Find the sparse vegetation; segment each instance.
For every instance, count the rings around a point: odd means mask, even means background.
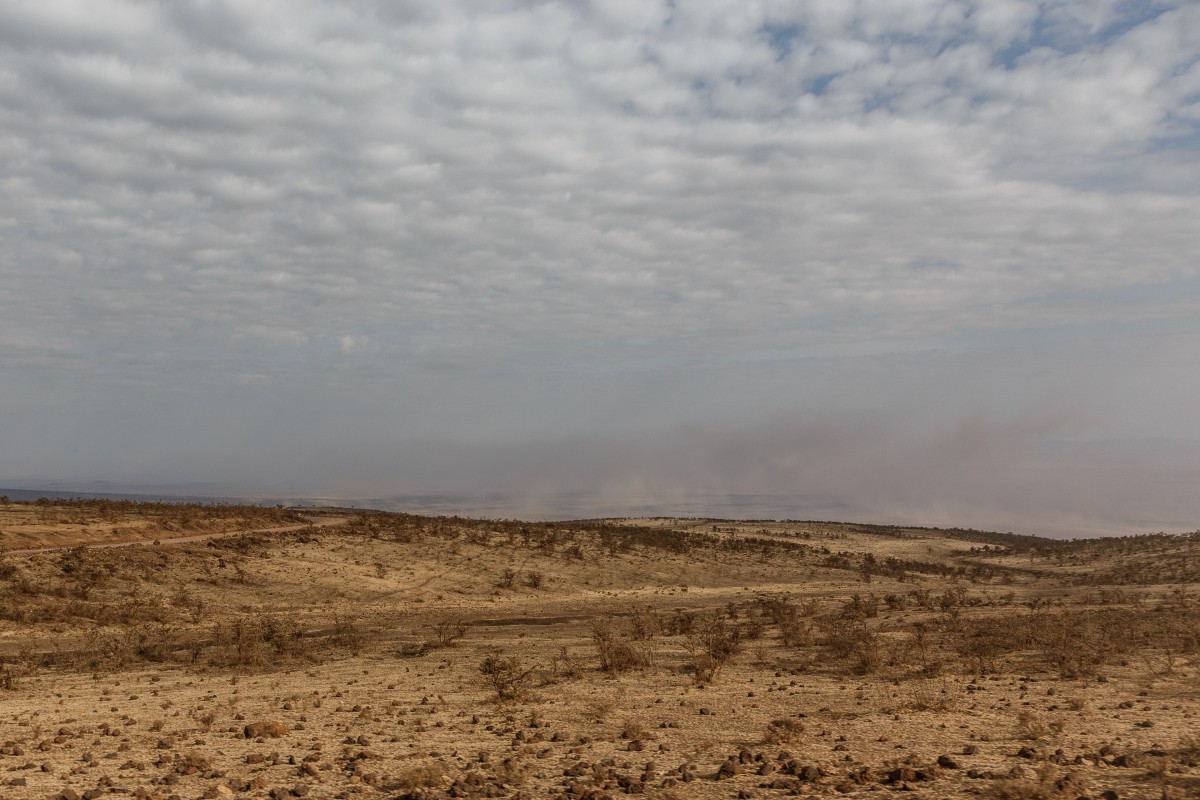
[[[531,679],[534,669],[526,666],[515,656],[508,656],[498,653],[484,658],[480,665],[480,671],[495,693],[498,701],[510,701],[520,699]]]
[[[7,715],[0,722],[0,785],[15,796],[61,797],[118,787],[191,796],[332,794],[378,792],[397,797],[707,796],[721,782],[721,796],[871,795],[880,789],[915,789],[927,797],[1100,797],[1110,787],[1122,797],[1186,797],[1200,782],[1200,746],[1191,732],[1200,707],[1200,597],[1189,577],[1200,554],[1200,535],[1136,537],[1100,542],[1054,542],[1005,534],[827,523],[664,519],[537,523],[343,511],[305,516],[291,510],[47,503],[0,505],[0,686]],[[99,550],[79,544],[133,539],[140,545]],[[59,548],[47,553],[17,553],[34,543]]]

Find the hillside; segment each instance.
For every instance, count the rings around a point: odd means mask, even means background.
[[[54,501],[0,507],[0,798],[94,797],[130,793],[140,797],[617,797],[702,798],[820,796],[872,797],[907,788],[924,797],[1191,797],[1200,793],[1200,535],[1063,541],[996,533],[831,523],[662,519],[527,523],[337,510]]]

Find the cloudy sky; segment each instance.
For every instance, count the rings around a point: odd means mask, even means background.
[[[535,515],[541,499],[569,489],[672,503],[737,494],[792,495],[807,514],[1063,533],[1200,528],[1200,3],[1079,0],[664,0],[288,0],[7,0],[0,16],[0,480],[206,486],[351,497],[442,491],[511,492]]]

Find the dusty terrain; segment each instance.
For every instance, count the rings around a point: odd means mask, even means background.
[[[830,524],[661,519],[542,524],[332,511],[79,502],[0,505],[0,798],[179,797],[551,797],[764,798],[789,796],[1063,798],[1181,798],[1200,795],[1200,534],[1063,542],[1002,534]],[[73,546],[121,541],[144,543],[106,550]]]

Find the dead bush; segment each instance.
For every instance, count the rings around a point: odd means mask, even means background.
[[[908,685],[905,706],[911,711],[931,711],[944,712],[952,710],[955,705],[955,699],[950,693],[946,685],[929,680],[920,680]]]
[[[642,606],[633,606],[629,611],[626,628],[630,638],[636,641],[651,641],[661,633],[663,627],[659,614],[651,608]]]
[[[791,745],[800,739],[805,730],[805,726],[800,720],[791,718],[774,719],[768,724],[763,743],[770,745]]]
[[[607,672],[622,672],[650,667],[654,662],[654,639],[636,639],[628,621],[606,616],[594,620],[592,626],[592,640],[597,650],[601,670]]]
[[[850,662],[854,671],[860,674],[871,674],[880,668],[884,659],[878,636],[867,624],[863,618],[849,620],[840,616],[832,616],[822,619],[824,642],[835,658],[846,660]]]
[[[844,615],[853,619],[877,618],[879,614],[879,598],[874,595],[868,595],[864,597],[855,593],[846,603],[843,610]]]
[[[449,647],[466,635],[470,624],[464,617],[456,615],[450,615],[431,623],[428,627],[433,631],[437,647]]]
[[[1047,720],[1029,711],[1021,711],[1018,716],[1016,724],[1016,736],[1020,739],[1034,741],[1040,740],[1048,736],[1061,734],[1064,726],[1061,720]]]
[[[1071,615],[1046,615],[1039,626],[1038,644],[1046,661],[1057,669],[1061,677],[1068,679],[1093,677],[1106,662],[1118,643],[1113,631],[1104,630],[1103,619],[1075,614]]]
[[[0,663],[0,691],[16,691],[19,687],[19,676],[18,671],[15,665],[4,663]]]
[[[275,655],[284,658],[296,658],[308,655],[309,649],[304,633],[296,621],[290,617],[267,615],[260,615],[257,620],[263,641],[272,648]]]
[[[209,656],[212,663],[221,666],[234,666],[242,668],[258,668],[267,664],[272,656],[272,647],[265,637],[261,618],[247,616],[236,617],[227,623],[214,626],[210,640],[211,648]]]
[[[645,741],[653,738],[650,732],[638,721],[631,719],[627,719],[623,724],[620,734],[621,738],[629,740],[638,740]]]
[[[390,791],[396,791],[409,793],[401,796],[424,796],[424,794],[417,795],[415,793],[425,789],[441,789],[446,782],[446,771],[439,765],[422,765],[404,770],[395,776],[386,788]]]
[[[108,631],[92,628],[84,632],[84,647],[73,655],[75,667],[99,673],[120,671],[137,657],[140,646],[138,630]]]
[[[815,642],[814,629],[809,619],[815,607],[811,604],[803,607],[785,599],[772,599],[760,601],[761,612],[772,620],[779,629],[782,642],[787,647],[809,647]]]
[[[367,637],[356,617],[349,615],[335,615],[333,622],[333,627],[330,638],[334,645],[348,650],[357,655],[362,649],[366,643]]]
[[[717,613],[707,613],[699,618],[692,633],[688,635],[685,646],[692,657],[693,677],[697,683],[707,683],[713,681],[722,669],[741,649],[739,630],[727,622],[725,616]]]
[[[147,630],[139,632],[137,644],[137,655],[143,659],[151,662],[160,663],[169,662],[175,660],[176,651],[182,648],[179,631],[173,626],[161,623]]]
[[[583,672],[580,658],[570,653],[566,646],[560,646],[559,653],[551,657],[551,662],[549,680],[554,682],[579,678]]]
[[[479,668],[485,679],[495,692],[497,700],[503,702],[517,700],[523,695],[534,669],[523,665],[515,656],[506,657],[499,653],[488,656],[482,661]]]
[[[1083,782],[1072,773],[1059,774],[1051,765],[1045,765],[1036,771],[1028,767],[1017,767],[1022,774],[994,782],[988,789],[986,796],[992,800],[1065,800],[1069,798],[1090,796],[1084,790]]]

